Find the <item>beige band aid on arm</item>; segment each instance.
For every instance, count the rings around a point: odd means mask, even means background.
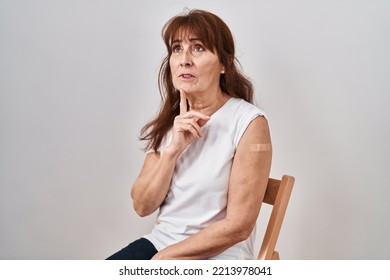
[[[268,143],[264,144],[251,144],[250,147],[250,151],[253,152],[261,152],[270,151],[272,150],[272,146],[271,143]]]

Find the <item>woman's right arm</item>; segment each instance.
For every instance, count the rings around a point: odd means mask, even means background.
[[[166,150],[161,156],[158,152],[147,153],[143,166],[139,175],[132,187],[131,194],[135,211],[142,217],[152,214],[161,204],[164,200],[168,192],[176,162],[179,155],[180,154]]]
[[[131,192],[134,208],[138,215],[142,217],[152,214],[162,203],[168,193],[173,174],[177,159],[189,144],[197,138],[202,138],[201,127],[205,125],[210,118],[202,113],[195,111],[191,111],[187,112],[187,104],[185,92],[181,90],[180,93],[181,100],[180,105],[180,113],[175,119],[172,130],[173,134],[171,143],[166,148],[162,154],[156,152],[148,153],[146,157],[142,168],[140,174],[134,183]]]

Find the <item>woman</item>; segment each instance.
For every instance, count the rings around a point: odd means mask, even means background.
[[[141,216],[146,216],[159,209],[157,222],[152,232],[135,241],[107,259],[253,259],[254,229],[267,183],[270,169],[272,152],[268,124],[262,111],[252,105],[253,91],[251,83],[238,70],[235,64],[235,49],[232,34],[224,22],[214,14],[200,10],[192,10],[187,14],[174,17],[164,26],[162,36],[169,52],[160,69],[159,78],[160,91],[163,98],[162,106],[157,117],[142,129],[142,139],[148,141],[146,157],[142,169],[131,190],[131,194],[136,212]]]

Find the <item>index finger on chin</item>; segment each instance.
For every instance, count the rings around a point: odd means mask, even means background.
[[[184,90],[180,89],[179,92],[180,90],[180,115],[182,115],[186,113],[188,109],[187,106],[187,101],[186,94]]]

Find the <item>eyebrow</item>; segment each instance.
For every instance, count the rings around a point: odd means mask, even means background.
[[[202,42],[202,40],[198,38],[189,38],[190,43],[191,42],[195,41],[199,41]],[[171,42],[173,43],[178,43],[182,42],[182,39],[176,39]]]

